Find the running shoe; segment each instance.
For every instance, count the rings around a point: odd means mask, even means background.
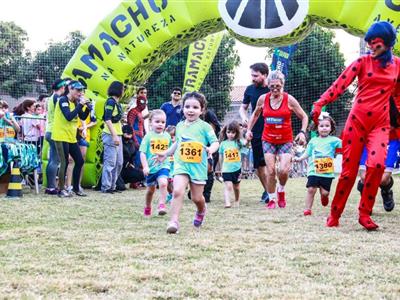
[[[268,209],[274,209],[276,208],[276,204],[274,199],[271,199],[266,205],[265,207]]]
[[[144,216],[146,217],[150,217],[151,215],[151,209],[152,211],[151,207],[145,207],[144,210]]]
[[[179,229],[179,223],[175,221],[170,221],[168,224],[167,229],[167,233],[171,234],[175,234],[178,233]]]
[[[205,217],[206,213],[206,209],[205,208],[204,212],[200,213],[201,212],[196,211],[193,223],[194,227],[198,228],[201,227]]]
[[[284,208],[286,207],[285,192],[277,192],[278,200],[278,205],[280,208]]]
[[[165,204],[159,204],[158,209],[158,215],[162,216],[163,215],[167,214],[166,208]]]

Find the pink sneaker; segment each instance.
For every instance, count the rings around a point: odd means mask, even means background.
[[[152,211],[151,207],[145,207],[144,210],[144,216],[146,217],[150,217],[151,215],[151,209]]]
[[[275,199],[271,199],[266,205],[266,208],[269,209],[274,209],[276,208],[276,204],[274,200]]]
[[[202,224],[204,220],[206,213],[206,209],[201,213],[200,213],[197,211],[196,211],[193,223],[194,227],[198,228],[201,227]]]
[[[158,209],[158,215],[162,216],[166,214],[167,214],[166,208],[165,204],[159,204]]]
[[[286,206],[285,196],[285,192],[277,192],[278,198],[278,206],[281,208],[285,208]]]
[[[179,223],[175,221],[170,221],[168,224],[167,229],[167,233],[171,234],[175,234],[178,233],[179,229]]]
[[[305,209],[303,212],[304,216],[308,216],[313,214],[312,213],[311,209]]]

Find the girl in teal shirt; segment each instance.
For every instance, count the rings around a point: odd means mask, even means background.
[[[239,206],[240,187],[241,175],[241,149],[244,148],[240,139],[241,135],[239,123],[235,121],[232,121],[222,129],[220,136],[219,161],[221,165],[222,175],[224,182],[224,190],[225,208],[231,208],[231,196],[234,192],[235,200],[235,205]]]
[[[311,139],[304,154],[300,157],[293,158],[293,161],[298,162],[308,158],[308,170],[307,175],[308,179],[306,187],[307,187],[307,194],[305,202],[306,206],[304,213],[305,216],[313,214],[311,210],[316,192],[319,187],[321,198],[321,203],[323,206],[327,206],[329,202],[329,194],[332,182],[335,176],[334,173],[334,158],[337,151],[342,147],[342,143],[340,139],[330,135],[335,132],[335,121],[328,115],[324,115],[320,120],[317,128],[319,136]]]
[[[206,110],[206,99],[201,93],[195,92],[189,92],[184,95],[183,100],[183,112],[185,120],[178,123],[176,129],[176,142],[166,151],[158,155],[158,159],[161,163],[174,152],[174,179],[173,196],[171,208],[171,218],[167,228],[167,233],[177,233],[179,229],[179,215],[182,207],[186,187],[190,185],[191,199],[197,207],[194,219],[193,224],[197,229],[202,225],[206,211],[205,200],[203,196],[203,192],[207,177],[207,158],[218,150],[219,144],[213,129],[209,124],[200,119],[200,115]],[[204,145],[210,145],[208,148]]]
[[[144,211],[144,216],[148,217],[151,216],[152,207],[151,204],[156,187],[158,184],[160,196],[159,198],[158,213],[160,215],[166,215],[166,208],[165,204],[167,195],[167,189],[170,166],[170,162],[166,161],[160,164],[156,162],[157,155],[166,151],[171,146],[171,138],[169,134],[165,132],[166,118],[164,111],[157,109],[150,112],[149,121],[151,130],[145,135],[141,143],[139,151],[140,151],[140,158],[143,168],[143,172],[146,177],[146,184],[147,188],[146,195],[146,201]]]

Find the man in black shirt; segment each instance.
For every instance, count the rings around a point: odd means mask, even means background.
[[[269,92],[266,81],[269,71],[268,66],[264,63],[256,63],[250,66],[252,80],[253,84],[248,86],[245,91],[243,101],[239,111],[240,116],[244,124],[248,124],[248,108],[251,103],[252,113],[256,107],[257,101],[260,96]],[[264,191],[261,198],[261,201],[267,203],[269,199],[266,190],[267,179],[265,163],[261,140],[264,124],[264,120],[261,114],[252,130],[253,134],[253,138],[251,142],[253,154],[253,159],[254,167],[257,171],[257,175],[264,188]]]

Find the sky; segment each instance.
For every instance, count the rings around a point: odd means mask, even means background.
[[[38,0],[34,1],[24,0],[2,0],[0,6],[0,20],[5,21],[13,21],[28,33],[29,39],[27,46],[32,52],[45,49],[50,41],[60,41],[64,39],[70,31],[80,30],[86,37],[90,34],[101,20],[109,14],[112,10],[118,6],[120,0],[70,0],[66,2],[55,0]],[[250,74],[249,67],[252,63],[265,61],[266,48],[253,47],[237,42],[236,49],[238,50],[241,60],[241,64],[235,71],[235,78],[234,85],[246,85],[250,84]],[[345,56],[347,65],[358,56],[359,39],[352,36],[339,29],[336,33],[336,39],[340,46],[341,51]]]

